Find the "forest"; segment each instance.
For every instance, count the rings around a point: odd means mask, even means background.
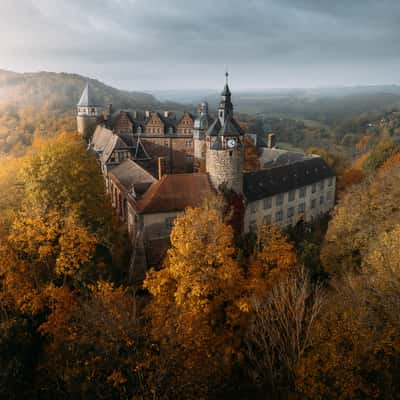
[[[398,305],[400,301],[399,221],[400,149],[385,127],[375,145],[366,135],[358,144],[360,155],[355,161],[343,160],[323,149],[313,148],[338,172],[338,203],[332,215],[310,225],[302,224],[284,231],[273,225],[265,225],[257,234],[242,237],[235,228],[232,197],[220,195],[210,198],[199,208],[187,209],[175,222],[166,256],[161,267],[150,269],[141,287],[135,287],[128,279],[129,248],[126,230],[113,215],[97,163],[78,135],[66,131],[54,137],[37,137],[23,155],[2,156],[0,175],[0,397],[6,399],[263,399],[271,398],[320,399],[394,399],[398,397],[400,352]]]
[[[398,399],[400,387],[400,320],[397,310],[400,303],[400,210],[398,203],[400,192],[400,117],[395,109],[339,120],[327,130],[289,119],[256,120],[244,115],[262,132],[268,122],[285,142],[321,156],[337,173],[337,204],[332,214],[310,224],[302,223],[284,230],[272,225],[265,225],[255,234],[241,235],[237,228],[236,197],[229,193],[212,196],[198,208],[189,208],[175,220],[169,248],[161,265],[150,268],[142,285],[136,286],[129,279],[127,267],[131,251],[126,227],[114,216],[97,162],[78,134],[74,133],[74,115],[68,108],[21,106],[6,103],[1,114],[0,201],[0,399],[127,399],[131,400],[208,399]],[[256,149],[248,145],[246,149],[246,170],[258,169]],[[302,140],[292,132],[303,132]]]

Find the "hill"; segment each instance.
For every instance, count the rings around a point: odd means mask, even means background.
[[[29,73],[17,73],[9,71],[0,70],[0,105],[17,105],[20,107],[27,107],[32,106],[41,108],[45,107],[52,110],[57,109],[65,111],[69,111],[74,109],[78,101],[82,91],[88,78],[77,74],[47,72]],[[110,103],[117,108],[127,108],[131,107],[140,109],[148,107],[154,108],[160,106],[155,97],[149,94],[138,92],[122,91],[106,85],[98,80],[93,79],[89,79],[94,94],[100,105]]]
[[[87,81],[89,80],[93,94],[98,105],[112,104],[114,109],[134,109],[138,110],[153,109],[168,109],[172,111],[182,111],[186,106],[169,102],[160,102],[150,94],[138,92],[118,90],[99,81],[76,74],[47,72],[29,73],[17,73],[0,69],[0,154],[9,153],[16,155],[23,155],[27,149],[37,137],[53,137],[63,131],[71,132],[76,130],[76,106]]]

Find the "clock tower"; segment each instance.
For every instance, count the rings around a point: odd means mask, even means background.
[[[243,190],[243,169],[244,155],[243,142],[244,132],[236,121],[233,116],[233,105],[231,101],[231,93],[228,82],[228,73],[226,73],[226,81],[225,86],[221,94],[221,99],[218,111],[218,116],[209,128],[206,134],[206,170],[209,174],[211,182],[216,189],[224,187],[241,194]]]

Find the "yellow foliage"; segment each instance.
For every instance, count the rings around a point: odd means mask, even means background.
[[[273,225],[264,225],[259,231],[254,253],[250,261],[249,270],[249,284],[250,292],[262,296],[268,293],[268,289],[281,275],[291,271],[298,265],[298,259],[294,249],[293,244],[289,243],[287,238],[277,226]]]

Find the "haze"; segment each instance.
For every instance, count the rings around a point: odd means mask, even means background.
[[[174,0],[90,0],[0,0],[0,22],[2,29],[2,38],[0,42],[0,68],[22,72],[40,70],[74,72],[96,78],[123,89],[138,90],[170,90],[220,88],[223,83],[225,69],[229,68],[233,90],[245,89],[399,84],[400,56],[400,3],[396,0],[335,0],[206,0],[202,1]]]

